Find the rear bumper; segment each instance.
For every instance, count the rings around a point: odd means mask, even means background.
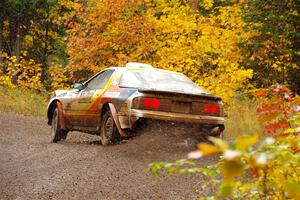
[[[119,118],[122,128],[131,128],[134,124],[139,118],[147,118],[163,120],[170,121],[184,122],[191,123],[205,124],[218,125],[224,125],[224,117],[209,116],[203,115],[196,115],[190,114],[176,113],[166,112],[147,110],[131,109],[130,117],[129,118],[124,116],[119,116]]]

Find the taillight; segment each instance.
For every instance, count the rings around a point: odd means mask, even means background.
[[[204,104],[203,107],[204,112],[209,113],[218,113],[219,111],[219,106],[216,104]]]
[[[157,109],[160,107],[160,100],[155,98],[145,98],[143,101],[143,106],[145,107]]]

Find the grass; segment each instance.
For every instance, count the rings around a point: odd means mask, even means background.
[[[38,93],[35,91],[25,89],[11,88],[0,86],[0,112],[22,114],[20,115],[39,116],[45,116],[46,114],[47,104],[48,100],[47,99],[47,95],[44,93]]]
[[[232,140],[238,137],[239,136],[246,134],[250,135],[257,134],[261,135],[262,133],[262,126],[260,122],[258,120],[258,115],[256,112],[257,103],[253,101],[248,100],[244,100],[242,101],[238,101],[232,106],[228,109],[228,117],[226,118],[225,125],[225,139],[228,140]]]

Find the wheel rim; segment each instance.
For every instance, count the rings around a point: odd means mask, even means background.
[[[104,133],[106,138],[111,139],[112,137],[114,125],[114,121],[113,120],[111,117],[108,117],[105,123],[104,128]]]

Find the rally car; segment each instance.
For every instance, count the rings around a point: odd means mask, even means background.
[[[105,69],[93,76],[84,83],[75,83],[72,90],[56,90],[54,97],[49,101],[47,114],[48,120],[48,124],[52,126],[52,142],[57,142],[66,138],[69,131],[79,131],[99,135],[103,145],[111,144],[121,140],[124,137],[130,136],[130,131],[139,119],[149,119],[165,120],[177,122],[197,123],[199,126],[208,127],[207,135],[219,137],[222,135],[224,128],[224,119],[225,115],[223,105],[221,98],[208,93],[198,86],[183,74],[171,71],[154,68],[151,65],[139,63],[128,63],[123,67],[112,67]]]

